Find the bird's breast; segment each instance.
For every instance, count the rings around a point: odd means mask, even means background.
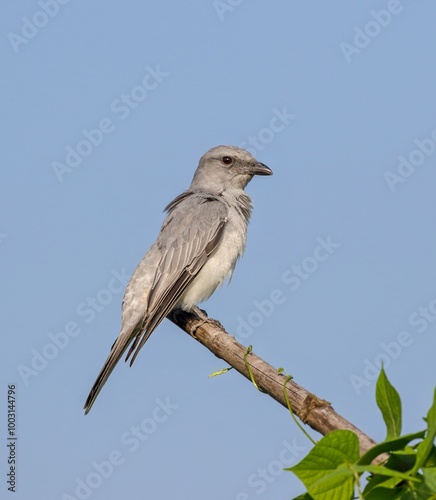
[[[247,230],[247,224],[236,211],[229,214],[222,239],[216,250],[212,253],[203,267],[182,295],[176,307],[188,310],[193,306],[209,298],[216,289],[223,284],[226,279],[231,277],[237,261],[244,251],[246,242]]]

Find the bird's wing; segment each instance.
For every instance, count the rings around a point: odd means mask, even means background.
[[[156,269],[144,315],[134,324],[122,329],[85,402],[85,414],[89,412],[98,394],[130,343],[134,340],[127,355],[126,360],[134,353],[129,365],[133,363],[138,353],[153,331],[174,307],[184,291],[205,264],[209,256],[214,252],[222,238],[227,217],[227,207],[222,203],[214,198],[194,197],[185,197],[174,200],[170,213],[164,223],[155,245],[161,250],[161,257]]]
[[[148,296],[147,315],[143,331],[136,338],[130,349],[126,359],[135,351],[130,363],[134,362],[139,351],[153,331],[175,306],[184,292],[205,264],[210,256],[218,246],[224,233],[224,228],[227,221],[227,208],[223,203],[213,198],[202,198],[196,197],[178,211],[171,212],[173,216],[163,227],[159,239],[166,244],[157,268],[152,286]]]

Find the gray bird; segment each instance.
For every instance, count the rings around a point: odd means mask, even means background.
[[[271,175],[272,171],[265,165],[259,162],[246,150],[232,146],[218,146],[206,152],[200,160],[189,189],[175,198],[165,209],[168,213],[157,239],[138,265],[125,291],[122,307],[122,325],[120,333],[89,394],[84,407],[85,415],[89,412],[97,396],[117,363],[130,345],[126,361],[132,356],[130,366],[150,335],[166,316],[174,309],[199,311],[195,305],[207,299],[223,282],[232,275],[236,262],[245,250],[248,223],[252,209],[251,199],[243,190],[254,175]]]

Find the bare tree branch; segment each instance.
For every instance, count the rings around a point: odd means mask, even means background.
[[[211,319],[205,321],[195,314],[177,310],[169,315],[169,319],[196,340],[206,347],[214,354],[223,360],[249,380],[251,380],[244,358],[247,352],[247,348],[237,342],[235,338],[226,332],[220,323]],[[350,430],[359,437],[361,455],[377,443],[340,415],[334,410],[329,402],[319,398],[291,380],[286,385],[288,398],[293,412],[306,424],[323,435],[335,430],[342,429]],[[251,368],[254,380],[259,388],[287,408],[284,392],[285,377],[274,368],[254,353],[250,353],[246,358],[247,362]],[[378,462],[382,461],[380,456]]]

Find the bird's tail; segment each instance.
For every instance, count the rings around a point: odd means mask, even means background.
[[[135,332],[127,331],[121,333],[113,345],[111,351],[100,372],[86,400],[84,407],[85,411],[85,416],[89,412],[96,398],[113,370],[125,351],[135,335]]]

